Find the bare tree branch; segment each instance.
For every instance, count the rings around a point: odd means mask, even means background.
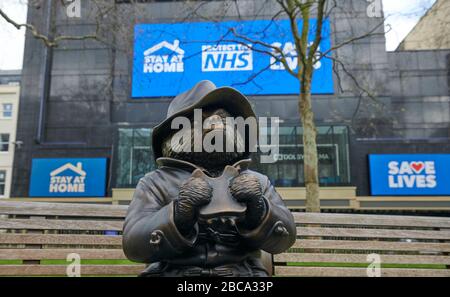
[[[288,73],[297,78],[298,78],[298,73],[291,69],[287,61],[285,54],[281,48],[268,43],[264,42],[260,40],[256,40],[240,34],[236,32],[235,28],[230,28],[230,30],[236,37],[246,41],[250,43],[250,47],[247,43],[236,40],[228,40],[232,42],[237,42],[246,46],[257,52],[264,53],[272,57],[276,60],[282,63],[285,68],[288,72]],[[266,50],[262,50],[254,47],[253,44],[260,45],[264,47],[272,50],[273,51]]]
[[[385,35],[385,32],[380,33],[376,33],[377,29],[384,25],[384,19],[383,21],[373,28],[368,32],[358,36],[353,37],[348,39],[343,42],[331,47],[331,48],[324,52],[319,56],[316,59],[316,61],[320,60],[322,57],[326,56],[330,53],[344,46],[369,37],[378,35],[383,36]]]
[[[312,66],[315,61],[313,61],[314,56],[315,58],[316,52],[322,39],[322,31],[323,25],[324,9],[326,0],[319,0],[318,7],[317,16],[316,27],[315,38],[312,44],[309,49],[308,56],[308,63]]]
[[[26,23],[18,23],[8,16],[6,12],[0,8],[0,16],[7,22],[12,25],[17,29],[26,28],[33,36],[35,38],[42,41],[46,47],[57,47],[61,41],[68,40],[77,41],[91,39],[93,40],[102,41],[99,35],[100,24],[103,17],[105,15],[114,8],[112,6],[104,10],[103,11],[96,1],[93,1],[96,5],[99,12],[96,16],[96,27],[95,34],[79,35],[80,36],[72,35],[59,35],[52,39],[40,32],[34,25]]]
[[[378,103],[382,103],[376,99],[375,95],[373,95],[371,91],[361,85],[353,74],[346,68],[345,63],[338,59],[338,58],[331,56],[324,56],[327,58],[331,60],[335,63],[340,66],[346,75],[349,76],[357,88],[360,90],[370,98]]]
[[[20,24],[11,19],[0,7],[0,16],[7,22],[14,26],[17,30],[19,30],[23,27],[29,30],[34,37],[44,42],[45,45],[49,47],[55,46],[54,42],[50,41],[47,36],[44,35],[38,32],[38,30],[33,25],[24,23]]]

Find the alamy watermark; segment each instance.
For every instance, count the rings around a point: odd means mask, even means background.
[[[365,0],[370,3],[369,4],[366,11],[367,12],[367,16],[371,18],[380,18],[383,16],[382,7],[382,0]]]
[[[178,153],[207,152],[205,153],[220,152],[224,152],[229,153],[233,152],[242,153],[246,151],[246,143],[248,152],[255,152],[260,151],[260,163],[273,163],[277,161],[276,157],[279,150],[279,123],[280,121],[278,117],[259,117],[258,122],[255,117],[229,117],[223,118],[217,115],[213,115],[203,120],[202,109],[194,109],[194,115],[193,122],[189,117],[180,116],[173,119],[171,123],[171,128],[178,131],[172,136],[170,146],[173,151]]]
[[[66,7],[66,14],[68,17],[69,18],[81,18],[81,0],[66,0],[65,2],[67,6]]]
[[[367,268],[366,273],[368,277],[381,277],[381,258],[379,254],[373,253],[368,255],[367,256],[367,262],[371,262],[370,263]]]
[[[67,266],[66,271],[66,275],[69,277],[81,277],[81,257],[79,254],[75,253],[71,253],[67,255],[66,260],[66,261],[70,263]]]

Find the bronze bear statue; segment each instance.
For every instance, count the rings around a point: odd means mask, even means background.
[[[154,154],[159,168],[145,175],[138,183],[126,217],[123,233],[123,248],[126,255],[130,260],[149,264],[140,276],[267,276],[271,273],[263,264],[261,258],[262,251],[273,254],[285,251],[296,241],[296,229],[293,217],[266,176],[248,169],[251,160],[247,139],[238,133],[231,141],[232,151],[210,152],[192,150],[193,142],[173,142],[172,139],[177,131],[172,129],[172,120],[179,116],[183,116],[194,122],[194,109],[201,109],[203,118],[214,118],[218,121],[211,128],[225,134],[230,132],[228,127],[221,125],[226,117],[256,117],[247,98],[235,89],[228,87],[217,88],[211,81],[201,81],[190,90],[179,95],[173,99],[169,106],[166,119],[154,128],[152,136]],[[186,137],[193,137],[194,131],[189,130]]]

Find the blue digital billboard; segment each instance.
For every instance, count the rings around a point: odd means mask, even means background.
[[[31,174],[29,196],[32,197],[100,197],[105,196],[106,184],[107,158],[64,158],[60,159],[50,158],[38,158],[32,160],[32,169]]]
[[[418,195],[450,195],[450,154],[392,154],[380,155],[374,154],[369,156],[371,195]]]
[[[275,52],[270,46],[281,48],[291,69],[297,70],[297,58],[289,20],[253,20],[251,21],[195,22],[164,24],[140,24],[135,26],[132,89],[132,98],[174,96],[191,88],[199,81],[207,79],[212,81],[218,86],[232,86],[247,95],[290,94],[298,94],[300,89],[298,80],[288,73],[282,63],[270,55],[267,51]],[[312,85],[312,94],[330,94],[334,92],[332,76],[332,61],[326,57],[314,64],[314,77]],[[322,53],[330,49],[330,26],[327,19],[323,24],[322,38],[318,51]],[[312,44],[317,21],[311,19],[309,39]],[[255,41],[261,41],[270,47],[262,45]],[[298,27],[302,27],[301,20]]]

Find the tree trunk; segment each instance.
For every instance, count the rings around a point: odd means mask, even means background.
[[[299,110],[303,127],[304,167],[304,175],[306,191],[306,212],[320,212],[319,188],[318,173],[318,157],[316,141],[316,127],[314,121],[314,114],[312,110],[311,97],[311,76],[307,72],[302,80],[301,86],[301,90],[299,98]]]

